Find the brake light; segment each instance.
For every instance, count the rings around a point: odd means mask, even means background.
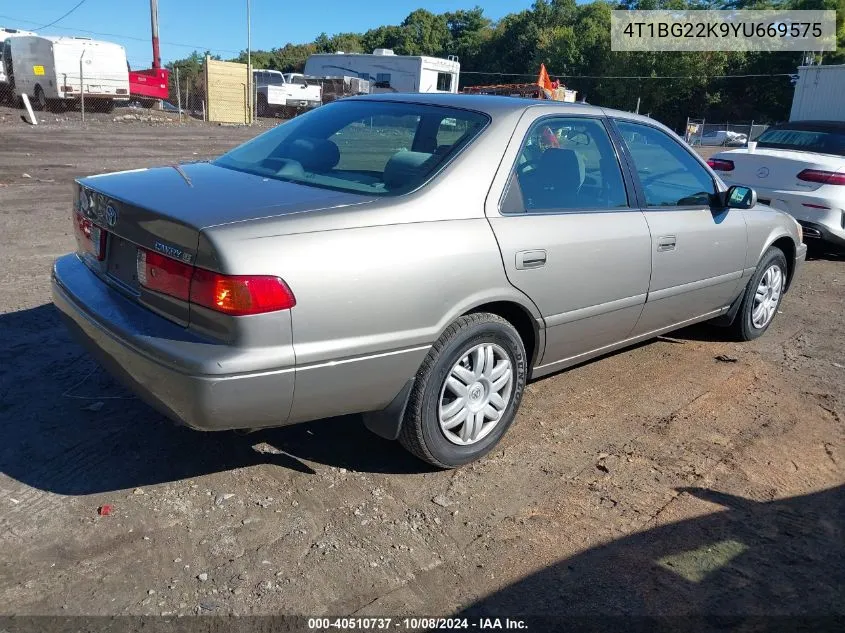
[[[92,255],[99,261],[103,261],[105,257],[106,232],[99,227],[81,213],[75,211],[74,216],[74,229],[78,244],[83,251]]]
[[[809,169],[805,169],[798,174],[797,178],[802,181],[813,182],[832,185],[845,185],[845,173],[841,173],[821,170]]]
[[[161,293],[232,316],[241,316],[289,309],[297,304],[293,293],[283,280],[274,276],[259,276],[225,275],[192,266],[155,252],[139,249],[137,259],[137,276],[140,283],[146,289]]]
[[[733,171],[735,167],[734,162],[730,160],[722,159],[711,158],[707,160],[707,164],[713,169],[719,171],[727,171],[725,172]]]
[[[162,255],[142,249],[138,249],[137,262],[137,276],[140,283],[145,288],[171,296],[189,302],[191,280],[194,267]]]
[[[235,316],[264,313],[292,308],[296,303],[294,295],[284,281],[275,276],[229,276],[201,269],[195,269],[191,286],[190,302],[224,313]]]

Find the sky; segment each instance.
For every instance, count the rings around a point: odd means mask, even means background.
[[[481,5],[488,17],[495,20],[509,13],[528,8],[533,0],[337,0],[301,1],[279,0],[251,0],[252,49],[269,49],[289,42],[300,43],[312,40],[321,33],[360,32],[385,24],[399,24],[413,9],[422,8],[437,13]],[[0,26],[30,30],[46,35],[77,35],[115,42],[124,46],[132,68],[149,68],[152,62],[149,0],[85,0],[78,9],[51,27],[39,28],[54,21],[73,8],[80,0],[31,0],[27,2],[0,0]],[[162,62],[166,62],[187,56],[194,50],[208,50],[225,58],[235,56],[247,46],[246,0],[159,0],[159,22]]]

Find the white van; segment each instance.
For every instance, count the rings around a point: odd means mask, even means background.
[[[349,54],[340,52],[332,54],[317,54],[310,56],[306,62],[304,73],[309,76],[324,77],[350,76],[366,79],[371,82],[372,92],[429,93],[456,93],[458,88],[460,65],[456,57],[451,56],[447,59],[422,56],[405,56],[397,55],[390,49],[376,49],[372,54]]]
[[[72,101],[78,101],[84,91],[86,107],[96,111],[112,111],[116,100],[129,100],[129,77],[127,60],[124,48],[118,44],[78,37],[27,36],[8,39],[6,49],[11,55],[12,82],[16,96],[28,95],[35,109],[42,109]]]

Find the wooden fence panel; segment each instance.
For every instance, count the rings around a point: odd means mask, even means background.
[[[228,123],[251,123],[251,110],[249,106],[248,91],[248,72],[246,64],[219,61],[206,57],[204,66],[206,90],[206,113],[209,121]]]

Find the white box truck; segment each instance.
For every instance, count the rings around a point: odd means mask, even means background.
[[[309,76],[324,77],[350,76],[366,79],[371,82],[371,92],[430,93],[456,93],[458,88],[460,64],[456,56],[451,56],[447,59],[423,56],[405,56],[397,55],[390,49],[376,49],[372,54],[351,54],[340,52],[329,54],[316,54],[309,57],[305,65],[304,73]]]
[[[115,101],[129,99],[129,77],[127,60],[124,47],[114,43],[78,37],[28,36],[7,39],[5,51],[12,56],[6,63],[7,71],[11,69],[11,82],[17,96],[28,95],[35,110],[66,105],[70,102],[78,102],[84,92],[86,110],[111,112],[115,105]]]
[[[814,65],[799,67],[789,121],[823,120],[845,122],[845,65]]]
[[[33,32],[10,28],[0,27],[0,103],[7,101],[12,97],[12,92],[7,73],[6,74],[4,59],[4,50],[6,40],[13,37],[17,37],[37,35]]]

